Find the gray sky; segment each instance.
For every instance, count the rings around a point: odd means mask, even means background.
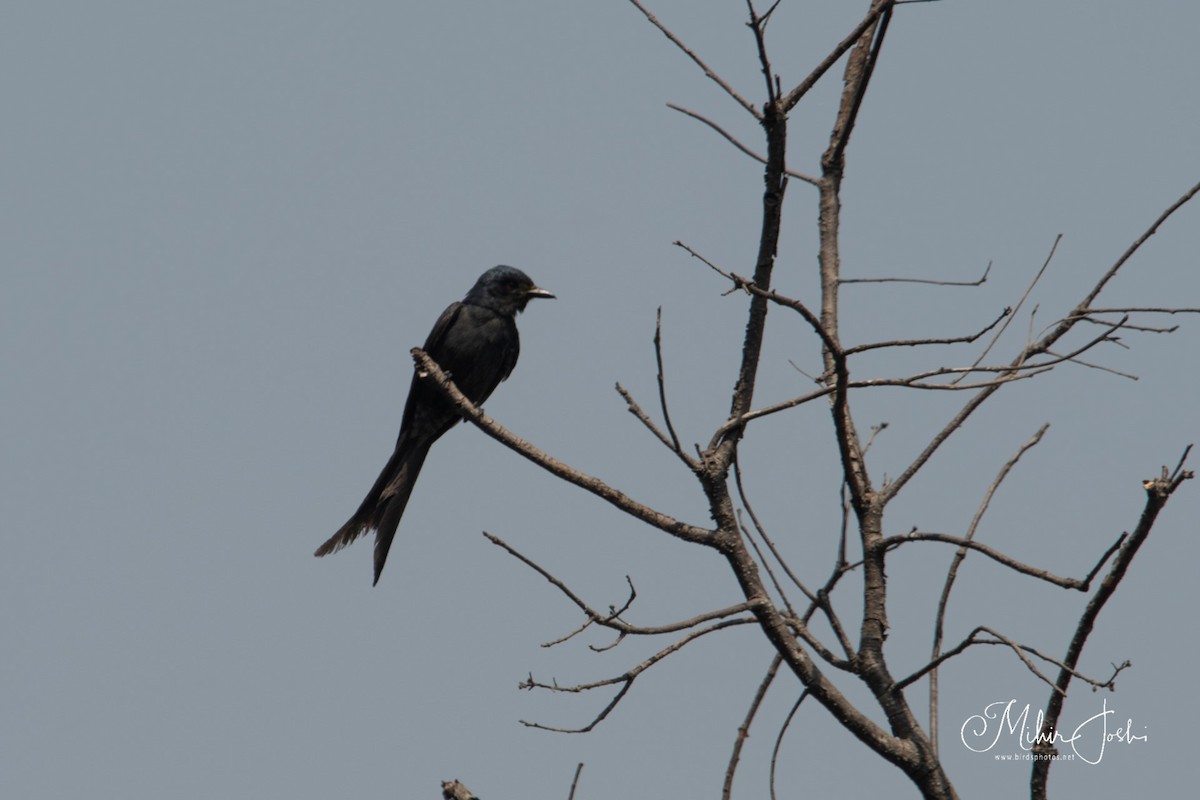
[[[757,165],[665,102],[704,112],[761,150],[753,123],[626,2],[500,4],[11,2],[0,15],[1,171],[0,345],[5,372],[0,467],[0,796],[17,798],[437,797],[438,781],[458,776],[483,797],[565,797],[576,762],[586,762],[579,798],[717,794],[734,734],[771,653],[749,629],[702,641],[645,674],[613,715],[589,736],[550,735],[518,724],[585,725],[610,695],[548,696],[515,689],[528,674],[566,684],[614,676],[666,643],[632,642],[598,656],[602,635],[542,650],[580,621],[554,588],[480,537],[488,529],[539,560],[599,608],[624,601],[627,574],[640,592],[630,620],[654,625],[737,602],[737,588],[717,558],[641,527],[464,426],[447,435],[428,460],[379,587],[371,589],[369,543],[319,561],[310,553],[352,513],[391,450],[411,372],[408,350],[489,265],[515,263],[560,297],[522,316],[522,362],[486,407],[499,421],[555,455],[688,522],[708,521],[700,491],[624,409],[615,380],[653,406],[653,312],[661,304],[674,420],[684,440],[706,442],[727,409],[747,302],[670,242],[681,239],[732,271],[751,272],[762,178]],[[849,154],[843,243],[846,275],[973,279],[994,263],[983,288],[847,287],[845,340],[964,334],[1017,300],[1060,232],[1065,238],[1036,296],[1035,331],[1059,318],[1165,207],[1200,178],[1199,6],[1176,2],[941,2],[900,8]],[[1081,575],[1142,510],[1141,482],[1200,437],[1196,417],[1198,320],[1181,317],[1175,336],[1130,335],[1092,358],[1140,381],[1075,366],[1003,392],[948,445],[892,507],[888,530],[962,531],[999,466],[1046,420],[1052,429],[998,493],[980,538],[1061,574]],[[1077,724],[1107,705],[1148,741],[1110,745],[1099,765],[1056,765],[1050,787],[1063,796],[1117,796],[1197,780],[1193,681],[1197,490],[1189,484],[1172,501],[1091,639],[1083,667],[1095,676],[1130,658],[1115,695],[1075,688],[1064,719]],[[838,482],[827,412],[817,403],[751,428],[742,455],[756,508],[806,579],[823,579],[833,550]],[[1044,706],[1047,692],[1010,653],[982,648],[943,670],[943,752],[963,797],[1009,797],[1025,792],[1029,768],[969,752],[957,739],[960,723],[997,699]],[[1058,657],[1084,600],[968,558],[948,621],[953,640],[984,623]],[[787,796],[824,796],[852,768],[849,798],[909,784],[812,708],[805,708],[783,744],[780,786]],[[1200,305],[1200,206],[1175,216],[1105,293],[1106,305]],[[762,85],[741,3],[658,0],[650,7],[745,95],[758,99]],[[876,478],[898,474],[964,398],[883,390],[855,401],[860,426],[889,422],[869,459]],[[930,648],[930,613],[952,550],[931,543],[894,560],[891,653],[899,671],[917,667]],[[777,71],[793,85],[850,29],[868,3],[787,1],[768,29]],[[757,401],[785,399],[808,387],[787,361],[814,370],[818,345],[796,318],[773,311]],[[793,181],[776,283],[782,292],[815,298],[814,191]],[[780,679],[747,747],[736,796],[763,797],[772,740],[797,686]],[[837,75],[794,114],[790,166],[815,172],[839,80]],[[971,360],[974,350],[864,358],[862,377]],[[1006,358],[1030,329],[1027,307],[1004,341]]]

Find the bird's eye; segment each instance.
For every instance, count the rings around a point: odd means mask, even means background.
[[[507,292],[515,292],[517,288],[516,282],[511,279],[506,279],[501,284],[502,288]]]

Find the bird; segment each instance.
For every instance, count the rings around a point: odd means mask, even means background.
[[[510,266],[500,265],[485,271],[462,300],[449,305],[436,321],[422,348],[474,404],[482,404],[513,370],[519,356],[519,338],[515,318],[533,298],[555,298],[554,294],[537,286],[525,272]],[[377,585],[396,531],[424,461],[432,445],[462,419],[454,404],[418,370],[413,376],[394,451],[355,514],[313,554],[318,558],[338,551],[370,532],[375,531],[374,570],[373,585]]]

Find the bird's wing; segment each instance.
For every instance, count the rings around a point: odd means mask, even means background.
[[[461,313],[463,306],[462,302],[455,302],[446,308],[435,323],[422,348],[428,354],[432,356],[440,347],[447,333],[451,329]],[[400,429],[400,439],[404,437],[406,430],[411,429],[411,422],[417,405],[421,402],[419,398],[420,393],[417,388],[421,378],[418,374],[414,374],[402,418]],[[445,370],[446,365],[438,364]]]
[[[518,360],[520,347],[519,333],[514,319],[510,317],[507,321],[510,328],[510,345],[504,355],[505,361],[500,377],[500,381],[506,380],[511,374]]]
[[[465,305],[461,302],[454,302],[443,311],[431,330],[422,348],[428,353],[436,351],[440,346],[447,333],[451,329]]]

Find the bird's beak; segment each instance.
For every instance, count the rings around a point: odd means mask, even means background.
[[[555,299],[556,295],[544,289],[534,286],[526,292],[526,298],[538,298]]]

